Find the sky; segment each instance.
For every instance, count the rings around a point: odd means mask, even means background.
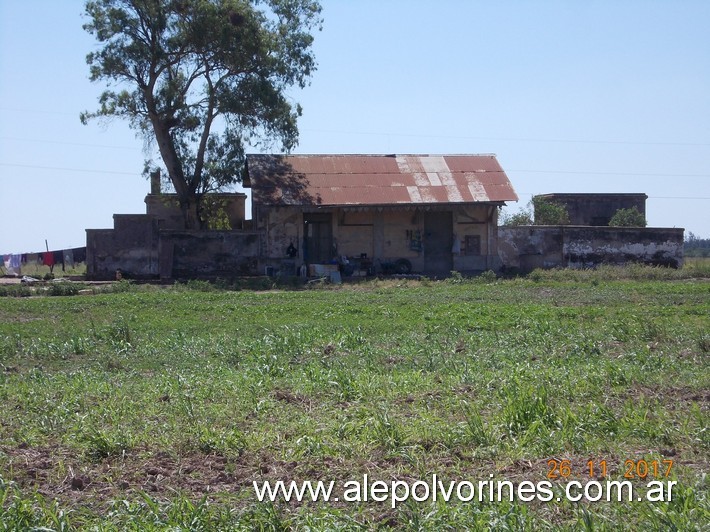
[[[521,200],[505,208],[509,214],[525,207],[533,194],[575,192],[646,192],[649,226],[683,228],[699,237],[710,238],[710,4],[705,0],[490,1],[462,0],[323,0],[323,29],[315,35],[314,51],[319,66],[306,90],[293,90],[289,97],[303,106],[298,153],[399,154],[496,154]],[[142,175],[146,154],[143,141],[122,122],[80,124],[80,112],[95,109],[103,86],[89,81],[85,56],[98,46],[85,30],[82,0],[0,0],[0,253],[22,253],[85,246],[87,229],[112,228],[114,213],[144,213],[149,184]]]

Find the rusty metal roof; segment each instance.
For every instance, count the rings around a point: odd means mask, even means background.
[[[244,178],[244,186],[252,188],[254,205],[320,205],[327,206],[422,204],[449,204],[516,201],[518,198],[509,180],[494,155],[248,155]]]

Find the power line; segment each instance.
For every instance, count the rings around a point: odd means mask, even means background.
[[[641,141],[619,140],[581,139],[569,139],[514,137],[488,137],[482,136],[448,135],[417,133],[402,133],[374,131],[349,131],[326,129],[300,128],[301,132],[329,133],[375,136],[407,137],[412,138],[428,138],[495,141],[519,142],[554,143],[585,144],[635,145],[660,146],[676,146],[709,147],[710,143],[685,142],[677,141]],[[25,113],[52,114],[59,115],[76,116],[78,114],[54,110],[20,109],[0,106],[0,111],[7,111]]]
[[[709,200],[710,198],[710,197],[678,197],[658,196],[649,196],[649,199],[667,199],[688,200]]]
[[[652,177],[681,177],[704,178],[710,177],[710,174],[683,174],[651,173],[610,172],[588,171],[566,170],[520,170],[508,169],[504,171],[507,173],[517,172],[522,173],[535,173],[558,174],[600,175],[619,176]]]
[[[80,112],[57,111],[56,109],[52,110],[28,109],[20,109],[0,106],[0,111],[6,111],[22,113],[24,114],[29,113],[40,114],[44,115],[51,114],[56,115],[73,116],[78,118]]]
[[[125,172],[102,170],[81,169],[75,168],[54,167],[48,166],[30,165],[6,163],[0,163],[0,166],[27,168],[60,171],[67,171],[91,173],[104,174],[127,175],[136,176],[141,174],[134,172]]]
[[[72,142],[51,140],[18,138],[14,137],[0,136],[0,140],[8,140],[25,142],[38,143],[79,146],[86,147],[91,147],[126,150],[137,150],[137,147],[120,146],[96,144]]]
[[[429,138],[473,140],[504,141],[509,142],[529,142],[552,143],[595,144],[630,145],[671,146],[685,146],[706,147],[710,146],[710,143],[679,142],[675,141],[637,141],[615,140],[581,139],[561,139],[539,138],[509,137],[483,137],[477,136],[443,135],[412,133],[376,132],[354,131],[348,131],[321,129],[301,128],[300,131],[304,132],[308,131],[322,133],[328,133],[362,135],[370,135],[400,137]]]

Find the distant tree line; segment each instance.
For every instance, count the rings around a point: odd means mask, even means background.
[[[684,255],[687,257],[710,257],[710,238],[698,238],[693,232],[688,232],[684,244]]]

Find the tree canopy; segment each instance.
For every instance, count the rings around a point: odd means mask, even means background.
[[[100,95],[98,111],[81,114],[82,122],[101,117],[122,117],[147,140],[156,143],[165,170],[177,194],[188,228],[201,227],[200,200],[203,194],[239,181],[246,146],[271,146],[278,141],[281,150],[288,151],[296,145],[298,138],[297,120],[302,108],[289,100],[286,91],[293,86],[305,87],[317,65],[311,49],[313,39],[312,32],[321,26],[320,3],[316,0],[92,0],[85,3],[85,13],[90,21],[83,28],[96,37],[101,47],[87,56],[91,81],[105,81],[109,87]]]

